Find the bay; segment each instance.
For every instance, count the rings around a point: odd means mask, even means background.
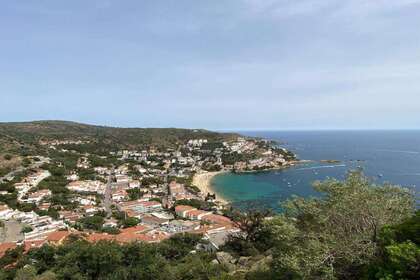
[[[234,206],[242,208],[269,208],[279,212],[281,202],[296,195],[306,197],[320,195],[312,189],[312,183],[317,180],[324,180],[328,178],[344,179],[347,173],[351,170],[360,169],[377,184],[387,182],[407,187],[418,193],[420,189],[420,131],[412,130],[408,131],[238,131],[243,135],[260,137],[281,142],[281,146],[293,151],[301,159],[314,160],[310,163],[297,165],[288,169],[254,173],[243,173],[239,174],[227,173],[216,176],[212,181],[212,187],[218,194],[231,201]],[[321,160],[338,160],[338,163],[322,163]]]

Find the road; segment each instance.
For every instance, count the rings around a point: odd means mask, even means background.
[[[110,217],[112,214],[111,206],[113,203],[111,198],[112,186],[112,182],[114,170],[109,174],[104,197],[104,199],[103,204],[107,213],[107,217]]]
[[[24,235],[21,233],[22,225],[21,223],[15,220],[11,220],[7,221],[3,221],[4,223],[4,227],[0,229],[0,243],[7,242],[13,242],[17,241],[22,240],[24,239]]]

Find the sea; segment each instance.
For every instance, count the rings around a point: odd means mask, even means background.
[[[224,198],[232,202],[232,206],[243,209],[256,209],[267,208],[277,212],[281,212],[281,203],[295,196],[306,197],[317,197],[321,195],[312,188],[313,182],[330,178],[344,179],[348,172],[354,170],[360,170],[376,184],[390,183],[410,188],[415,194],[418,200],[420,189],[420,130],[407,130],[405,131],[238,131],[243,135],[263,138],[277,141],[281,147],[291,150],[302,160],[311,160],[312,162],[298,165],[282,170],[276,170],[254,173],[224,173],[214,177],[211,182],[213,190]],[[340,161],[335,163],[322,163],[321,160],[335,160]]]

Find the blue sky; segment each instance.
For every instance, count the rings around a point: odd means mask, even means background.
[[[1,100],[0,121],[17,121],[47,119],[63,119],[98,124],[133,127],[196,127],[212,129],[345,129],[420,128],[420,0],[223,0],[191,1],[91,0],[56,1],[28,0],[22,1],[0,0],[0,94]]]

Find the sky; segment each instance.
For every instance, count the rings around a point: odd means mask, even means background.
[[[229,129],[420,129],[420,0],[165,0],[76,0],[68,1],[46,0],[0,0],[0,122],[54,119],[123,127],[170,127],[203,128],[218,130]]]

